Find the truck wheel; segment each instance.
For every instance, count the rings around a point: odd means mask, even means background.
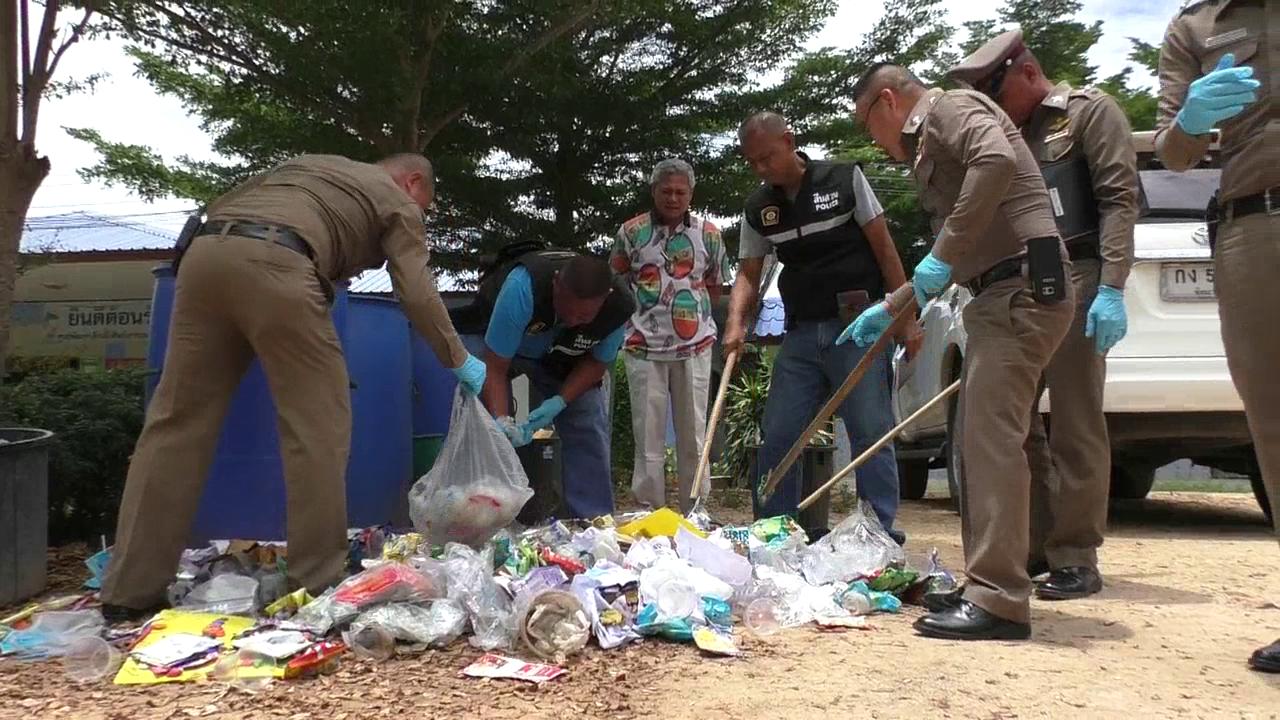
[[[928,460],[914,460],[899,460],[897,464],[900,489],[900,498],[907,500],[918,500],[924,497],[927,490],[929,475],[929,465]]]
[[[1156,468],[1143,465],[1125,464],[1112,466],[1110,490],[1110,497],[1116,499],[1129,499],[1136,500],[1145,498],[1149,493],[1154,483]]]
[[[1249,477],[1253,492],[1258,503],[1263,511],[1268,523],[1274,527],[1275,523],[1267,490],[1260,473],[1250,473]]]

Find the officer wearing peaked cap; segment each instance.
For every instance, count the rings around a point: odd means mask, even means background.
[[[1191,169],[1207,154],[1213,129],[1219,130],[1223,168],[1217,206],[1209,220],[1214,249],[1215,281],[1222,335],[1230,372],[1244,405],[1263,482],[1269,495],[1274,520],[1280,520],[1280,384],[1275,378],[1276,358],[1280,356],[1280,334],[1275,333],[1273,318],[1280,299],[1276,270],[1280,265],[1280,113],[1275,102],[1280,87],[1280,0],[1204,0],[1186,5],[1168,27],[1161,50],[1156,152],[1166,168],[1176,171]],[[1280,640],[1253,653],[1249,664],[1258,671],[1280,672]]]
[[[1025,46],[1020,28],[998,35],[948,72],[949,77],[994,99],[1020,129],[1044,176],[1057,226],[1070,254],[1077,313],[1072,327],[1044,372],[1052,399],[1053,433],[1048,439],[1039,412],[1033,413],[1029,443],[1049,446],[1050,453],[1029,453],[1032,459],[1051,457],[1052,466],[1032,466],[1031,566],[1035,571],[1052,570],[1048,578],[1038,584],[1037,593],[1042,599],[1072,599],[1094,594],[1102,588],[1096,557],[1105,530],[1110,484],[1110,447],[1103,407],[1107,351],[1124,336],[1126,325],[1123,289],[1132,264],[1134,227],[1139,213],[1139,189],[1136,156],[1126,115],[1112,97],[1097,88],[1077,89],[1048,79],[1033,53]]]

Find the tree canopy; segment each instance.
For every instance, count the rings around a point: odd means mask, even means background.
[[[467,269],[477,255],[513,240],[535,238],[566,247],[598,249],[624,219],[647,207],[647,172],[662,157],[681,156],[696,168],[695,210],[734,223],[755,180],[739,157],[733,130],[749,112],[773,108],[789,118],[803,147],[863,162],[909,264],[930,234],[903,167],[887,161],[851,119],[849,89],[859,73],[875,60],[894,60],[935,82],[960,56],[1007,26],[1021,25],[1050,76],[1081,84],[1095,81],[1086,54],[1102,34],[1102,24],[1077,21],[1081,6],[1077,0],[1009,0],[994,20],[968,23],[969,36],[959,43],[942,0],[888,0],[882,16],[848,46],[805,50],[805,43],[835,12],[836,0],[516,0],[500,3],[458,0],[372,0],[354,14],[349,3],[326,0],[230,0],[214,3],[173,0],[115,0],[102,8],[114,31],[128,39],[140,73],[161,92],[178,97],[201,122],[225,163],[163,158],[147,147],[118,144],[85,127],[70,132],[96,145],[103,158],[86,176],[125,184],[146,197],[177,196],[203,201],[291,155],[313,151],[369,159],[394,151],[425,150],[437,165],[440,197],[430,230],[444,267]],[[1103,81],[1141,128],[1155,114],[1151,91],[1131,86],[1129,69]],[[1143,66],[1154,57],[1154,47],[1134,40],[1133,61]]]

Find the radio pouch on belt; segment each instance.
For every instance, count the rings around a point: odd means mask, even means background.
[[[1060,250],[1060,241],[1058,237],[1049,236],[1030,239],[1027,244],[1027,265],[1032,287],[1033,296],[1036,302],[1046,305],[1056,304],[1065,298],[1066,290],[1066,282],[1064,265]]]
[[[189,216],[178,236],[175,245],[175,254],[172,263],[172,270],[176,275],[181,259],[189,247],[192,240],[197,234],[204,223],[203,210],[198,210]]]
[[[1219,213],[1219,192],[1215,192],[1211,197],[1206,208],[1205,215],[1205,219],[1207,230],[1207,236],[1211,257],[1215,256],[1216,250],[1216,242],[1220,218]]]

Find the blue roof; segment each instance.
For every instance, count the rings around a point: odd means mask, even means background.
[[[82,212],[75,212],[66,214],[27,218],[20,244],[20,253],[97,252],[133,250],[168,250],[174,247],[176,235],[168,231],[138,222]]]

